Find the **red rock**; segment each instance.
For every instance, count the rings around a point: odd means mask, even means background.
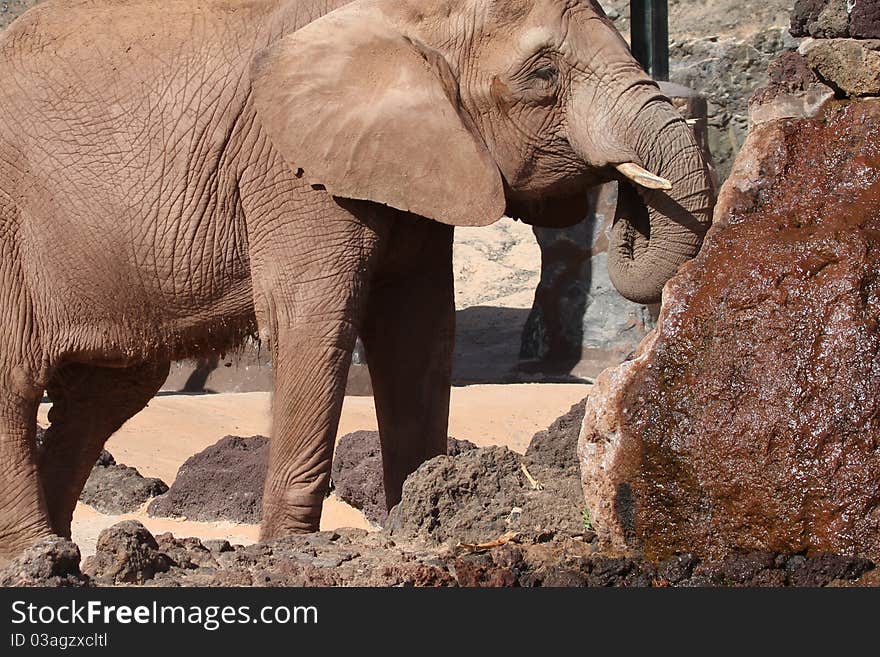
[[[845,104],[834,104],[817,118],[772,122],[755,129],[721,193],[714,225],[700,254],[668,284],[658,329],[642,343],[633,360],[602,375],[588,404],[579,444],[584,493],[600,541],[622,550],[642,549],[651,560],[685,552],[716,559],[742,549],[787,553],[828,552],[877,558],[880,554],[880,162],[880,100]]]

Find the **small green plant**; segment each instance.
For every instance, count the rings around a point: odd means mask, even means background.
[[[585,507],[582,511],[582,514],[584,522],[584,526],[585,530],[589,531],[593,531],[593,527],[591,522],[591,518],[589,509]]]

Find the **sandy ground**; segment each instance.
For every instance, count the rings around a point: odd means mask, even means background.
[[[160,395],[107,442],[107,448],[120,463],[136,467],[144,476],[159,477],[169,484],[173,482],[178,468],[186,459],[229,434],[246,436],[269,433],[270,394],[257,392],[251,393],[204,395]],[[498,444],[523,453],[534,433],[544,428],[589,393],[590,386],[573,384],[520,384],[516,385],[479,385],[452,389],[449,435],[484,446]],[[159,519],[146,516],[145,509],[123,516],[104,515],[80,503],[74,515],[73,537],[85,555],[94,553],[97,537],[101,530],[123,519],[138,519],[155,534],[169,531],[178,536],[196,536],[203,539],[224,538],[233,543],[246,544],[258,540],[258,526],[224,522],[202,523],[173,519]],[[373,400],[369,397],[347,397],[343,409],[338,436],[360,429],[377,429]],[[332,496],[324,505],[322,529],[345,527],[372,528],[361,513]],[[39,421],[45,426],[49,404],[40,407]]]

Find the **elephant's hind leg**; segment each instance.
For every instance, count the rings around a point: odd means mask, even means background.
[[[59,368],[50,381],[47,391],[53,405],[49,415],[50,425],[46,432],[44,443],[39,455],[39,473],[45,493],[52,527],[56,534],[69,537],[73,512],[82,489],[107,439],[135,414],[143,409],[160,388],[169,371],[169,362],[151,363],[129,368],[117,369],[78,364],[69,364]]]
[[[16,375],[0,375],[0,564],[13,557],[39,540],[52,534],[46,507],[37,472],[35,437],[37,407],[40,393],[15,382]]]
[[[446,452],[455,315],[452,262],[452,231],[440,224],[431,227],[434,238],[422,252],[423,271],[416,274],[376,283],[370,295],[362,333],[373,389],[381,441],[386,501],[389,510],[400,501],[404,480],[425,461]]]

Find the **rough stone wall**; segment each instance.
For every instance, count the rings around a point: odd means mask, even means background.
[[[729,175],[733,161],[745,141],[748,130],[748,97],[767,83],[766,70],[768,63],[780,52],[797,47],[798,43],[788,32],[789,15],[795,0],[669,0],[670,62],[670,78],[672,82],[688,87],[704,95],[708,101],[709,144],[722,182]],[[615,25],[628,40],[630,31],[629,0],[599,0]]]
[[[33,6],[39,3],[42,0],[0,0],[0,30],[5,29],[13,20]]]

